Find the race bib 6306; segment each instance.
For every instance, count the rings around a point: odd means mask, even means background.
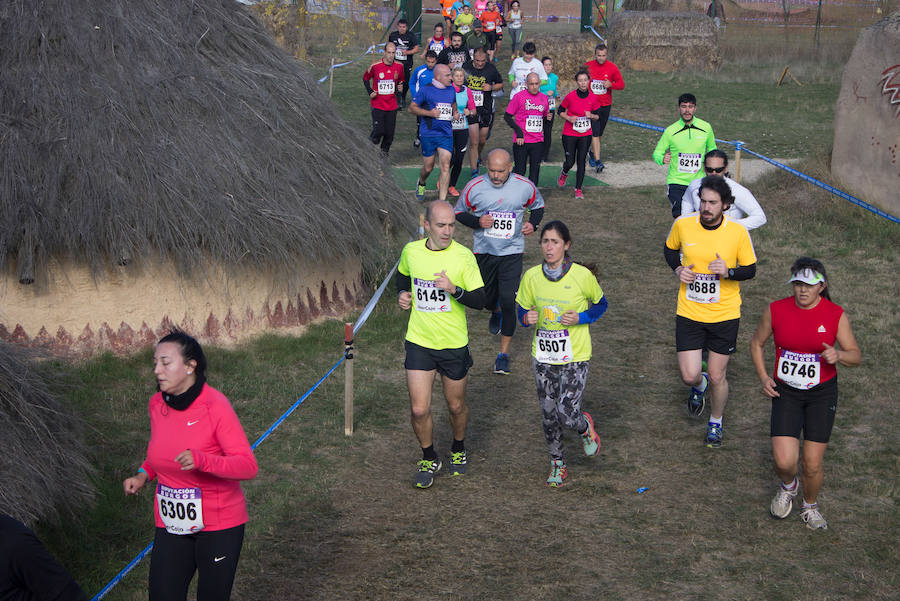
[[[197,488],[174,488],[158,483],[156,493],[156,498],[160,516],[168,533],[182,535],[198,532],[204,528],[202,512],[202,505],[201,490]]]

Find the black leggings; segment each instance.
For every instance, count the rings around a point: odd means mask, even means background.
[[[462,169],[463,161],[466,152],[469,139],[469,132],[468,127],[464,130],[453,130],[453,153],[451,157],[451,168],[449,184],[450,187],[455,187]]]
[[[515,298],[522,272],[523,254],[518,254],[499,256],[484,254],[477,254],[476,258],[485,286],[485,308],[492,313],[496,311],[498,303],[502,314],[501,335],[506,336],[513,336],[516,328],[517,314]]]
[[[375,144],[379,144],[382,151],[386,153],[388,152],[393,141],[395,132],[397,110],[383,110],[371,108],[372,115],[373,129],[369,139]]]
[[[542,161],[547,162],[549,158],[549,154],[551,146],[553,125],[557,117],[553,119],[544,119],[543,124],[543,150]]]
[[[197,601],[227,601],[230,596],[244,535],[244,524],[229,529],[182,535],[170,534],[163,528],[157,528],[151,560],[149,578],[149,601],[185,601],[194,572],[198,573]]]
[[[591,136],[572,136],[563,134],[562,137],[562,143],[565,155],[565,159],[562,168],[563,173],[567,173],[576,162],[577,158],[577,166],[576,189],[581,189],[584,181],[586,160],[591,140]]]
[[[514,143],[512,147],[514,160],[514,173],[524,176],[526,172],[526,165],[528,168],[528,176],[535,186],[539,185],[539,175],[543,149],[543,142],[534,142],[520,145]]]

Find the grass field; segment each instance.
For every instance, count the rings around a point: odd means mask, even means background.
[[[673,331],[676,286],[660,252],[671,221],[662,189],[593,187],[578,204],[567,190],[546,189],[547,219],[564,219],[572,229],[575,258],[598,263],[610,311],[591,327],[594,353],[585,407],[593,413],[604,446],[598,459],[581,458],[575,436],[567,438],[571,484],[562,490],[546,489],[547,456],[529,364],[527,334],[520,332],[513,341],[512,377],[490,374],[497,340],[487,334],[485,313],[468,312],[474,365],[470,381],[469,475],[461,478],[438,477],[432,490],[418,491],[410,485],[419,450],[409,425],[402,357],[406,318],[388,292],[357,339],[355,435],[343,436],[343,383],[338,370],[257,450],[260,475],[245,486],[251,516],[233,598],[244,600],[423,599],[427,600],[690,599],[895,599],[900,585],[897,550],[900,449],[898,390],[900,228],[781,173],[753,186],[770,222],[752,233],[759,262],[758,277],[744,284],[739,350],[730,365],[731,400],[726,411],[725,447],[713,451],[702,446],[703,423],[684,416],[685,389],[678,381]],[[768,517],[768,504],[776,486],[769,449],[768,412],[747,352],[749,338],[766,303],[788,294],[788,266],[800,253],[819,257],[829,269],[833,298],[846,308],[864,356],[861,368],[840,370],[841,398],[820,501],[831,528],[825,532],[808,532],[795,513],[783,522]],[[145,403],[154,390],[149,351],[124,360],[106,356],[70,368],[69,398],[84,422],[98,472],[96,504],[65,525],[40,524],[39,533],[90,594],[95,593],[152,538],[152,496],[125,499],[120,485],[143,458],[149,429]],[[673,99],[685,88],[699,93],[702,117],[713,123],[720,138],[740,138],[765,155],[804,159],[802,170],[828,180],[827,159],[838,79],[802,88],[729,80],[720,74],[626,74],[629,87],[615,96],[615,114],[665,126],[676,118]],[[210,383],[229,396],[252,442],[341,356],[343,327],[335,320],[311,326],[304,337],[267,336],[234,349],[209,349]],[[603,143],[606,163],[649,157],[656,134],[612,125]],[[335,98],[345,115],[366,131],[369,122],[358,71],[348,67],[335,79]],[[116,600],[145,599],[148,561],[144,561],[106,598]],[[393,163],[415,165],[409,116],[401,117]],[[434,390],[437,451],[447,454],[450,433],[439,389]],[[528,240],[525,265],[539,262],[535,239]],[[502,124],[492,142],[509,143]],[[460,227],[456,239],[469,245],[472,236]]]

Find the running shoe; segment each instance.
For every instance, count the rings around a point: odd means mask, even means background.
[[[497,335],[500,333],[502,326],[502,312],[498,311],[496,312],[492,312],[489,321],[489,330],[492,335]]]
[[[418,201],[423,201],[425,197],[426,189],[426,185],[422,184],[417,184],[415,196]]]
[[[589,159],[588,157],[589,165],[590,167],[595,168],[597,167],[598,161],[594,156],[593,151],[589,151]]]
[[[448,194],[452,196],[460,196],[460,195],[459,191],[453,186],[448,187]]]
[[[450,466],[452,476],[465,475],[467,467],[467,455],[465,450],[458,452],[452,452],[450,458]]]
[[[593,457],[598,454],[601,446],[601,442],[599,437],[594,428],[594,424],[591,415],[587,412],[583,412],[588,424],[587,430],[581,435],[585,454],[589,457]]]
[[[510,369],[509,358],[508,354],[503,353],[499,353],[495,361],[494,369],[494,373],[504,375],[510,375]]]
[[[551,470],[546,482],[546,485],[553,488],[559,488],[565,485],[565,483],[567,476],[567,468],[563,460],[551,460]]]
[[[703,372],[702,377],[706,382],[706,386],[702,392],[692,386],[691,392],[687,400],[687,410],[689,415],[693,417],[699,417],[703,413],[705,406],[705,401],[709,384],[707,374]]]
[[[820,529],[824,530],[828,528],[827,522],[818,510],[817,504],[807,505],[804,502],[801,514],[801,518],[806,524],[808,528],[815,530]]]
[[[710,448],[718,448],[722,446],[723,442],[723,427],[721,424],[717,424],[713,422],[708,422],[707,431],[705,441],[706,446]]]
[[[576,188],[574,192],[574,196],[576,200],[582,200],[584,199],[584,195],[582,190]]]
[[[561,171],[559,177],[557,181],[558,187],[563,188],[565,185],[567,177],[567,172],[563,171]]]
[[[604,170],[605,166],[603,162],[598,159],[597,161],[596,159],[596,164],[594,165],[596,168],[596,173],[600,173]]]
[[[479,171],[476,167],[476,169],[471,170],[470,179],[473,179],[479,176]]]
[[[435,473],[439,471],[442,466],[440,459],[428,460],[424,459],[417,462],[417,471],[415,479],[415,487],[424,489],[429,488],[433,483]]]
[[[420,138],[417,136],[414,140],[413,144],[414,148],[419,148],[421,143]]]
[[[791,513],[792,507],[793,499],[797,494],[799,488],[795,479],[793,490],[787,490],[783,484],[779,485],[778,489],[770,505],[770,512],[772,516],[782,519],[786,518]]]

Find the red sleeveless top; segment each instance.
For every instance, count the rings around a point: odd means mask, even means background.
[[[776,354],[774,379],[798,389],[808,389],[836,377],[836,366],[821,360],[820,353],[824,350],[823,343],[834,346],[836,339],[838,324],[844,309],[823,297],[813,309],[802,309],[797,306],[793,296],[770,303],[770,310]]]

